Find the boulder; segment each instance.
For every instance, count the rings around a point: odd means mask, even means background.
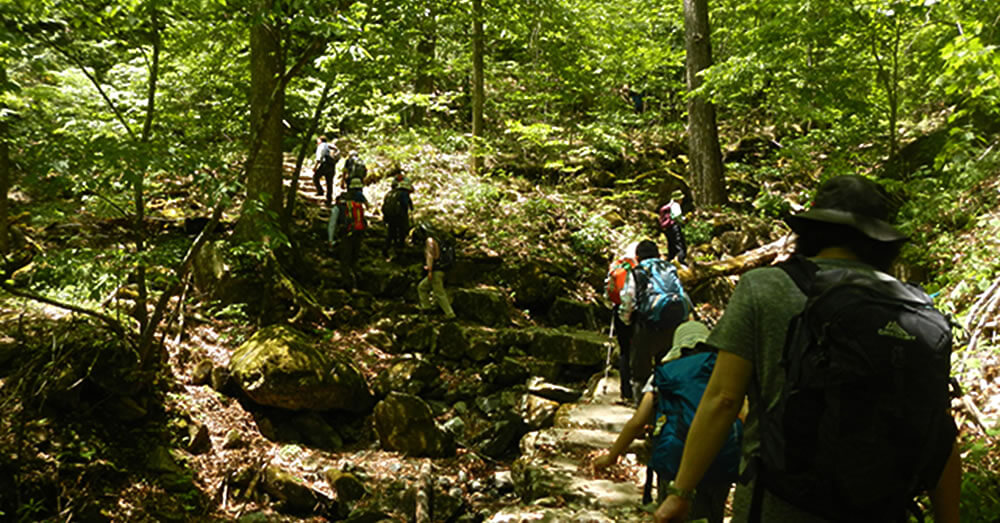
[[[583,395],[583,391],[547,382],[540,377],[533,377],[528,382],[528,391],[532,394],[560,403],[565,403],[576,402]]]
[[[550,323],[554,325],[562,325],[594,330],[598,329],[597,319],[598,315],[597,309],[604,308],[594,303],[583,302],[563,297],[557,297],[549,309],[547,316]]]
[[[342,503],[352,503],[360,500],[370,495],[370,493],[363,481],[354,474],[331,468],[325,471],[324,475],[328,483],[336,493],[338,501]]]
[[[498,335],[497,331],[488,327],[462,325],[454,322],[449,322],[440,326],[438,333],[436,352],[450,359],[458,359],[467,358],[475,362],[479,362],[491,359],[499,359],[503,355],[498,346]]]
[[[451,434],[438,426],[432,416],[431,409],[423,400],[416,396],[395,392],[391,392],[386,398],[374,407],[374,422],[375,430],[383,447],[389,450],[396,450],[411,456],[448,457],[455,453],[455,443]]]
[[[523,397],[519,410],[520,415],[530,430],[540,430],[552,426],[557,411],[560,405],[558,402],[547,399],[532,394],[528,394]]]
[[[388,368],[381,372],[375,381],[373,387],[375,394],[379,397],[383,397],[392,392],[401,392],[409,394],[418,395],[434,385],[440,378],[440,370],[435,366],[422,358],[412,357],[405,357],[399,359]]]
[[[366,412],[370,407],[372,399],[361,373],[345,358],[319,351],[305,335],[286,325],[273,325],[259,330],[233,353],[230,362],[231,375],[250,399],[259,404],[293,410],[318,410],[339,409],[357,413]]]
[[[283,511],[298,514],[311,513],[323,498],[304,483],[304,481],[273,463],[266,466],[264,476],[263,489],[270,495],[279,500]]]
[[[472,321],[484,325],[498,327],[509,324],[513,313],[513,307],[505,291],[492,287],[480,287],[476,288],[460,288],[452,290],[451,294],[453,307],[459,318]]]
[[[222,241],[210,242],[203,244],[202,248],[197,252],[192,261],[191,271],[195,289],[203,294],[212,295],[228,270],[221,247]]]
[[[509,357],[505,357],[497,363],[488,363],[483,369],[482,377],[484,381],[499,386],[507,386],[524,382],[530,375],[528,367],[525,363],[515,358]]]
[[[316,412],[305,412],[292,417],[291,422],[292,427],[302,436],[302,440],[311,446],[334,452],[343,446],[343,440],[334,428]]]

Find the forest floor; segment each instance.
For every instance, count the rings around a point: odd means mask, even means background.
[[[191,385],[191,375],[199,355],[211,358],[216,366],[227,366],[230,352],[254,330],[244,319],[228,319],[205,313],[210,304],[193,304],[182,337],[166,336],[165,342],[175,383],[166,401],[167,414],[183,415],[206,425],[215,451],[192,456],[189,465],[195,474],[198,487],[210,502],[206,517],[230,521],[255,511],[267,511],[274,520],[301,520],[273,514],[263,496],[238,496],[228,490],[233,471],[273,461],[292,471],[318,492],[335,497],[322,473],[327,467],[363,469],[368,481],[378,483],[419,476],[422,467],[431,462],[435,476],[455,485],[474,483],[491,484],[498,473],[506,472],[511,464],[485,459],[461,448],[453,459],[409,458],[379,449],[372,438],[333,452],[269,440],[261,434],[254,419],[238,400],[220,394],[210,387]],[[1000,446],[996,441],[1000,412],[1000,354],[988,347],[997,347],[997,284],[973,294],[973,299],[984,311],[979,327],[981,350],[962,352],[954,369],[967,394],[955,403],[956,418],[965,442],[967,469],[995,482],[1000,470]],[[447,167],[421,181],[417,204],[433,212],[484,182],[466,179],[461,161],[434,159]],[[315,195],[309,170],[303,168],[298,181],[300,227],[316,230],[328,215],[321,198]],[[120,494],[114,519],[128,520],[141,513],[150,496],[160,496],[153,486],[139,484]],[[608,206],[597,195],[570,185],[566,193],[545,193],[543,197],[552,200],[554,207],[571,206],[597,210]],[[480,491],[467,493],[466,500],[478,514],[492,514],[505,507],[519,506],[519,499],[511,491],[494,499]],[[357,365],[370,383],[391,357],[370,344],[358,343]],[[515,179],[503,180],[494,179],[487,182],[496,193],[512,194],[517,201],[538,197],[542,190]],[[626,461],[593,480],[610,479],[638,486],[642,484],[644,466]],[[481,240],[476,248],[489,253],[497,247],[488,240],[499,233],[488,223],[477,223],[473,212],[461,216],[462,226],[473,230],[473,236]],[[57,235],[87,216],[71,214],[60,223],[46,223],[38,227],[34,240],[45,243],[47,234]],[[382,179],[365,191],[371,202],[379,202],[389,183]],[[20,314],[23,303],[0,302],[0,317]],[[244,446],[225,450],[222,443],[232,431],[240,434]],[[360,337],[365,327],[335,333],[342,338]],[[989,482],[982,486],[968,485],[966,492],[976,496],[975,488],[989,489]],[[528,236],[512,237],[512,242],[530,243]],[[596,454],[592,449],[578,456],[582,460]],[[53,246],[63,240],[56,236],[48,243]],[[615,202],[624,208],[635,202]],[[1000,220],[1000,213],[993,211],[993,220]],[[96,243],[108,245],[106,236]],[[593,289],[579,291],[585,297]],[[63,314],[47,307],[52,314]]]

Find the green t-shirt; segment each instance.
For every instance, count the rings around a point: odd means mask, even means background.
[[[746,466],[747,459],[760,447],[759,422],[761,413],[777,402],[785,378],[779,364],[790,320],[804,307],[806,298],[787,274],[777,266],[751,270],[743,275],[737,285],[722,317],[709,336],[706,343],[721,350],[732,353],[752,363],[753,371],[747,390],[749,406],[743,440],[743,461],[741,469]],[[785,521],[810,522],[823,520],[799,510],[772,496],[765,496],[762,515],[762,521]],[[753,487],[738,485],[734,505],[734,521],[746,521]],[[823,269],[850,268],[862,271],[875,272],[871,266],[855,261],[813,258]]]

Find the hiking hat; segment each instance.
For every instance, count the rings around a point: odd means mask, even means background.
[[[689,349],[694,348],[697,344],[705,341],[709,334],[709,330],[706,325],[698,321],[691,320],[683,323],[676,328],[673,338],[673,344],[670,350],[663,358],[660,363],[665,363],[681,357],[683,349]]]
[[[660,255],[656,243],[650,240],[643,240],[636,246],[635,253],[638,260],[643,260],[651,258],[658,258]]]
[[[359,178],[352,178],[349,183],[349,189],[363,189],[364,185],[363,181]]]
[[[829,179],[819,188],[810,209],[787,218],[786,222],[794,232],[801,234],[810,221],[845,225],[854,229],[874,240],[882,242],[895,242],[908,240],[907,236],[888,223],[889,209],[888,202],[881,186],[866,178],[855,175],[845,175]]]
[[[677,201],[675,200],[680,200],[684,198],[684,194],[683,191],[679,190],[674,190],[671,195],[671,199]]]
[[[398,187],[402,189],[408,190],[412,190],[412,182],[410,178],[404,176],[400,182],[399,183]]]

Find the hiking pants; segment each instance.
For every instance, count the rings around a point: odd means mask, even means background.
[[[409,228],[409,217],[407,212],[401,216],[386,221],[387,233],[383,250],[384,255],[388,255],[390,248],[395,249],[402,249],[405,243],[405,239]]]
[[[447,318],[454,318],[455,314],[452,309],[450,302],[444,287],[444,272],[436,270],[432,272],[431,277],[426,277],[421,280],[417,288],[421,311],[427,312],[431,309],[430,294],[433,293],[435,299]]]
[[[632,338],[630,360],[633,397],[637,403],[642,398],[642,389],[650,376],[655,363],[653,359],[662,358],[671,347],[673,335],[675,328],[664,330],[656,330],[648,328],[640,321],[636,326]]]
[[[667,227],[665,232],[668,240],[668,245],[667,260],[671,261],[676,257],[679,263],[686,265],[686,241],[682,230],[680,224],[676,222]]]
[[[620,394],[623,399],[632,400],[633,396],[631,382],[631,370],[630,361],[631,343],[634,327],[623,322],[618,315],[618,304],[612,310],[615,334],[619,349],[619,357],[618,366],[620,377]]]
[[[313,182],[316,189],[316,194],[320,195],[324,195],[324,187],[321,180],[326,181],[325,202],[328,207],[332,204],[332,183],[335,172],[335,164],[329,160],[323,160],[320,164],[314,171]]]
[[[344,269],[353,271],[357,264],[359,257],[361,245],[363,237],[363,231],[351,231],[345,235],[341,248],[341,261]]]

